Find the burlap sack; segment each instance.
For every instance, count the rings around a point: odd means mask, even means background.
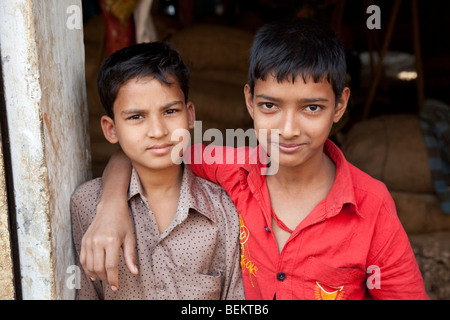
[[[398,216],[405,230],[409,234],[425,233],[446,230],[450,230],[450,215],[445,215],[441,212],[439,200],[435,194],[422,193],[411,193],[392,191],[391,192],[392,197],[396,205]]]
[[[184,60],[191,68],[196,70],[205,69],[219,69],[240,70],[246,74],[248,70],[248,63],[249,51],[253,38],[252,34],[245,31],[224,26],[214,26],[210,25],[206,26],[201,25],[197,25],[183,29],[171,36],[168,40],[173,46],[179,50]]]
[[[191,72],[191,84],[189,98],[195,105],[197,120],[203,121],[203,132],[208,129],[213,128],[219,129],[225,137],[225,130],[241,128],[246,129],[252,127],[252,121],[245,106],[243,90],[247,79],[249,52],[253,37],[252,33],[224,26],[193,26],[181,30],[170,37],[168,41],[179,50],[185,62],[189,67]]]
[[[194,103],[196,111],[196,116],[197,120],[216,122],[220,124],[220,129],[233,129],[251,126],[251,118],[248,113],[245,103],[243,91],[243,87],[228,83],[218,83],[213,81],[197,80],[193,82],[190,96],[190,100]]]
[[[415,115],[401,114],[399,115],[385,115],[357,123],[346,135],[343,142],[342,149],[347,159],[357,167],[385,183],[389,190],[416,193],[434,193],[427,156],[427,151],[419,124],[419,118]]]

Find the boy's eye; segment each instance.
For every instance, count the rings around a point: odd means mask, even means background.
[[[178,110],[176,109],[168,109],[167,111],[166,109],[166,114],[173,114],[178,112]]]
[[[275,105],[272,103],[261,103],[260,105],[266,109],[272,109]]]
[[[138,114],[134,115],[133,115],[128,118],[130,120],[137,120],[142,118],[142,116]]]
[[[316,112],[320,110],[321,108],[321,106],[317,105],[310,105],[306,107],[306,110],[312,112]]]

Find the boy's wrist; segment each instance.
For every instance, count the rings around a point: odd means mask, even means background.
[[[122,199],[127,199],[117,196],[118,195],[114,196],[103,197],[103,194],[97,206],[97,215],[104,215],[102,214],[110,215],[115,213],[120,214],[124,212],[128,213],[128,210],[121,210],[120,208],[125,207],[123,208],[127,207],[127,202]]]

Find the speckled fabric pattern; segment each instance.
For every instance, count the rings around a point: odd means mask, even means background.
[[[240,269],[239,222],[235,207],[226,193],[221,187],[195,176],[186,165],[183,174],[181,190],[176,214],[170,226],[160,233],[153,215],[143,194],[137,173],[133,169],[128,196],[130,214],[134,223],[136,239],[136,249],[139,274],[135,276],[129,272],[121,255],[119,265],[119,291],[113,292],[107,284],[97,281],[92,281],[82,271],[81,286],[77,293],[77,299],[215,299],[245,299]],[[92,221],[102,192],[102,182],[100,177],[85,183],[79,187],[72,197],[71,206],[73,234],[77,255],[80,253],[82,237]]]

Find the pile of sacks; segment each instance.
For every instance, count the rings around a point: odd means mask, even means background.
[[[248,69],[248,58],[253,36],[250,32],[225,26],[203,25],[196,25],[179,30],[167,39],[182,55],[184,62],[190,67],[191,80],[189,98],[195,105],[197,120],[202,120],[202,131],[212,128],[219,129],[225,138],[226,129],[234,129],[241,128],[245,130],[253,127],[251,118],[246,109],[243,91],[247,81]]]
[[[427,291],[431,299],[450,299],[450,215],[445,215],[441,210],[439,199],[435,192],[429,166],[427,150],[420,124],[419,116],[412,114],[382,115],[381,116],[357,123],[345,136],[342,142],[342,149],[347,159],[357,167],[385,183],[391,194],[396,204],[398,215],[409,237],[425,282]]]

